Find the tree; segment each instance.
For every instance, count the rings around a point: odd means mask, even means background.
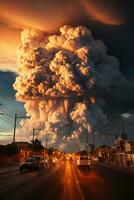
[[[40,151],[44,149],[43,145],[42,145],[40,140],[36,139],[33,141],[32,142],[32,149],[35,151]]]

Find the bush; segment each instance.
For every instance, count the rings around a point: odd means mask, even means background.
[[[44,148],[41,143],[42,142],[37,139],[35,139],[35,140],[31,142],[33,143],[32,146],[33,151],[40,151],[44,149]]]

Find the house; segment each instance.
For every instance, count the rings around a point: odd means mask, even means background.
[[[22,162],[31,156],[32,156],[32,151],[31,144],[27,142],[15,142],[15,144],[18,150],[18,153],[16,154],[14,159],[16,159],[13,161],[20,163]]]
[[[106,145],[101,145],[103,146],[98,146],[100,147],[96,148],[96,153],[98,157],[102,157],[104,159],[109,159],[113,157],[111,156],[115,153],[115,149],[111,147]]]
[[[129,160],[131,165],[134,165],[134,141],[127,141],[125,144],[125,149],[126,159]]]

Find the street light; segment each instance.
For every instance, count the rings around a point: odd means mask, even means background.
[[[128,113],[124,113],[119,116],[121,116],[122,126],[122,138],[127,139],[127,134],[125,132],[125,126],[124,119],[127,119],[133,116],[133,114]]]

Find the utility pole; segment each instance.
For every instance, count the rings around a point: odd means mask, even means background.
[[[104,140],[105,150],[105,154],[107,159],[107,155],[108,151],[107,152],[108,143],[107,138],[108,140],[108,134],[104,133],[102,133],[102,139]]]
[[[15,143],[15,139],[16,131],[16,124],[17,118],[17,114],[15,114],[14,123],[14,128],[13,139],[13,143]]]
[[[92,134],[93,146],[93,154],[95,152],[95,148],[96,142],[95,133]]]
[[[33,143],[34,141],[35,129],[33,129]]]
[[[86,129],[86,138],[87,150],[87,155],[89,152],[88,153],[89,150],[89,142],[88,131]]]
[[[34,141],[35,131],[39,131],[43,129],[33,129],[33,143]]]
[[[48,137],[46,137],[46,149],[47,149]]]
[[[108,136],[109,135],[105,134],[105,139],[106,151],[106,159],[108,155]]]
[[[121,118],[122,124],[122,134],[125,134],[125,129],[124,122],[123,118]]]

